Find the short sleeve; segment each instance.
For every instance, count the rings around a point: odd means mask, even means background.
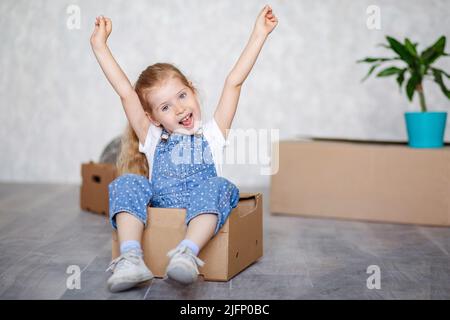
[[[149,127],[144,144],[143,146],[139,140],[139,152],[144,153],[146,153],[149,149],[152,137],[152,130],[151,126],[152,126],[150,123]]]
[[[206,123],[204,125],[204,130],[208,132],[210,136],[219,147],[224,147],[227,143],[227,142],[218,125],[214,117]]]
[[[203,124],[203,133],[205,137],[209,144],[212,154],[216,170],[218,176],[222,176],[222,167],[224,156],[223,158],[225,148],[228,143],[221,131],[217,123],[213,117],[212,119]]]

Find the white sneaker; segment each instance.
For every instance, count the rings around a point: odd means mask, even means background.
[[[129,250],[112,261],[106,271],[112,271],[113,275],[107,280],[108,287],[111,292],[116,292],[125,290],[135,286],[136,285],[141,282],[149,280],[154,277],[151,271],[147,268],[139,251],[137,250]]]
[[[196,281],[199,273],[198,268],[203,266],[204,262],[194,255],[191,249],[186,246],[180,246],[170,251],[167,255],[171,258],[167,268],[166,273],[168,277],[177,281],[183,284],[190,284]]]

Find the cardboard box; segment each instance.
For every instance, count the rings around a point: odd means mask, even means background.
[[[345,218],[372,221],[446,226],[450,226],[450,150],[449,146],[439,149],[415,149],[400,143],[376,143],[349,141],[284,141],[279,144],[279,172],[271,177],[271,212],[318,217]]]
[[[199,257],[206,264],[198,270],[205,280],[214,281],[227,281],[233,277],[258,259],[263,256],[263,226],[262,193],[241,193],[238,205],[231,213],[224,225],[200,252]],[[161,278],[165,276],[165,272],[169,259],[166,254],[177,245],[184,237],[186,230],[185,220],[186,210],[182,209],[148,207],[148,224],[144,230],[142,242],[145,263],[155,276]],[[112,255],[113,259],[119,256],[119,245],[117,231],[113,230]]]
[[[108,185],[118,176],[117,173],[116,166],[108,163],[95,163],[91,161],[88,163],[84,163],[81,168],[82,182],[80,189],[80,206],[82,210],[89,211],[109,216],[109,194]]]

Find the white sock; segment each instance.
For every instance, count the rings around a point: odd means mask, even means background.
[[[140,254],[142,257],[142,251],[140,242],[135,240],[125,240],[120,243],[120,253],[123,254],[131,250],[137,250]]]
[[[199,252],[199,247],[192,241],[188,239],[183,239],[185,240],[182,240],[178,246],[178,247],[184,245],[191,249],[193,253],[197,256]]]

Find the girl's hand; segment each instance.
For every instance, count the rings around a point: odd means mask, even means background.
[[[266,5],[262,10],[258,16],[255,24],[254,31],[257,33],[262,34],[266,36],[271,33],[278,23],[278,20],[276,16],[272,13],[272,8],[268,5]]]
[[[95,26],[95,27],[90,39],[91,46],[94,48],[98,48],[102,46],[106,45],[107,40],[112,30],[112,20],[106,17],[100,16],[101,17],[96,17]]]

